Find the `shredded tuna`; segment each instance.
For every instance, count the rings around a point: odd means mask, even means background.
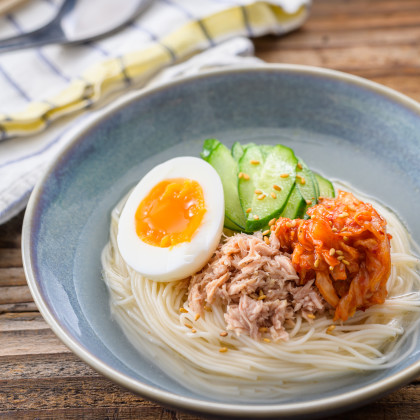
[[[188,296],[189,306],[194,312],[203,315],[204,305],[221,304],[225,309],[224,317],[228,328],[238,334],[246,334],[254,339],[269,336],[274,340],[287,340],[289,336],[287,329],[292,328],[298,314],[312,323],[313,315],[323,313],[328,305],[319,293],[312,281],[302,286],[296,285],[299,278],[291,262],[290,255],[280,251],[279,239],[275,235],[271,235],[269,245],[265,243],[260,232],[253,235],[237,234],[229,238],[219,246],[209,263],[198,273],[191,277]]]

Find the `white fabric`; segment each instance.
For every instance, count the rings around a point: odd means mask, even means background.
[[[255,0],[159,0],[134,22],[116,34],[87,45],[69,46],[52,45],[46,47],[8,53],[0,55],[0,113],[6,114],[21,110],[35,100],[42,100],[61,91],[68,86],[70,80],[77,78],[84,70],[93,64],[112,56],[117,56],[158,39],[178,26],[233,6],[255,3]],[[104,112],[94,108],[85,111],[77,116],[65,117],[54,123],[45,131],[28,137],[6,139],[0,143],[0,225],[19,212],[26,204],[32,189],[47,164],[53,160],[58,150],[63,147],[62,134],[89,115]],[[165,70],[153,83],[161,83],[181,75],[192,74],[210,67],[255,63],[261,63],[253,55],[253,45],[247,38],[236,38],[206,51],[185,62]],[[53,17],[62,0],[33,0],[19,13],[0,18],[0,38],[31,30],[44,24]],[[281,5],[285,11],[293,13],[304,4],[308,4],[311,0],[274,0],[270,3]],[[286,32],[288,29],[286,21],[282,31],[277,28],[268,28],[266,32]],[[113,95],[108,102],[118,95]]]

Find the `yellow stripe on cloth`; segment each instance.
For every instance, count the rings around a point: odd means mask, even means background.
[[[126,88],[127,82],[138,87],[142,86],[159,71],[177,61],[181,60],[235,36],[247,36],[250,32],[257,36],[270,33],[280,33],[298,26],[305,18],[308,13],[307,8],[303,6],[294,14],[287,13],[279,6],[264,2],[256,2],[246,6],[236,6],[208,16],[198,21],[191,21],[159,40],[150,44],[145,48],[103,61],[87,69],[81,77],[72,81],[68,87],[55,96],[43,102],[32,103],[24,111],[0,116],[1,138],[29,135],[41,131],[47,127],[48,123],[61,117],[82,110],[106,97],[109,93]]]

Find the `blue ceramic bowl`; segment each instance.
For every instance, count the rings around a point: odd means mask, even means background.
[[[297,395],[288,401],[268,404],[239,404],[196,395],[176,383],[136,352],[110,315],[108,293],[101,277],[100,253],[107,241],[111,209],[134,184],[155,165],[172,157],[184,155],[198,156],[204,139],[214,136],[229,145],[234,141],[266,143],[280,142],[292,147],[312,168],[330,178],[346,180],[362,191],[374,196],[397,212],[415,238],[420,239],[418,212],[420,205],[420,106],[414,101],[392,90],[356,77],[328,70],[290,65],[275,65],[265,67],[218,71],[184,79],[137,94],[115,105],[100,116],[73,131],[68,144],[51,165],[31,196],[24,222],[23,245],[25,269],[31,291],[40,311],[60,339],[80,357],[101,373],[135,392],[169,406],[207,414],[242,417],[306,417],[341,411],[367,402],[406,383],[420,374],[420,340],[407,359],[391,369],[356,376],[352,384],[317,395]]]

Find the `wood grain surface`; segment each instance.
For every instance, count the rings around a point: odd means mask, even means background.
[[[22,218],[21,214],[0,227],[0,418],[103,418],[182,419],[189,420],[201,418],[194,415],[169,410],[146,400],[124,389],[98,374],[72,354],[54,335],[38,312],[27,287],[22,265],[20,247]],[[256,55],[269,62],[298,63],[325,67],[345,71],[386,85],[420,101],[420,0],[315,0],[310,18],[300,30],[282,38],[266,37],[255,40]],[[420,378],[403,388],[366,406],[345,414],[328,418],[332,420],[345,419],[366,420],[412,420],[420,418]]]

